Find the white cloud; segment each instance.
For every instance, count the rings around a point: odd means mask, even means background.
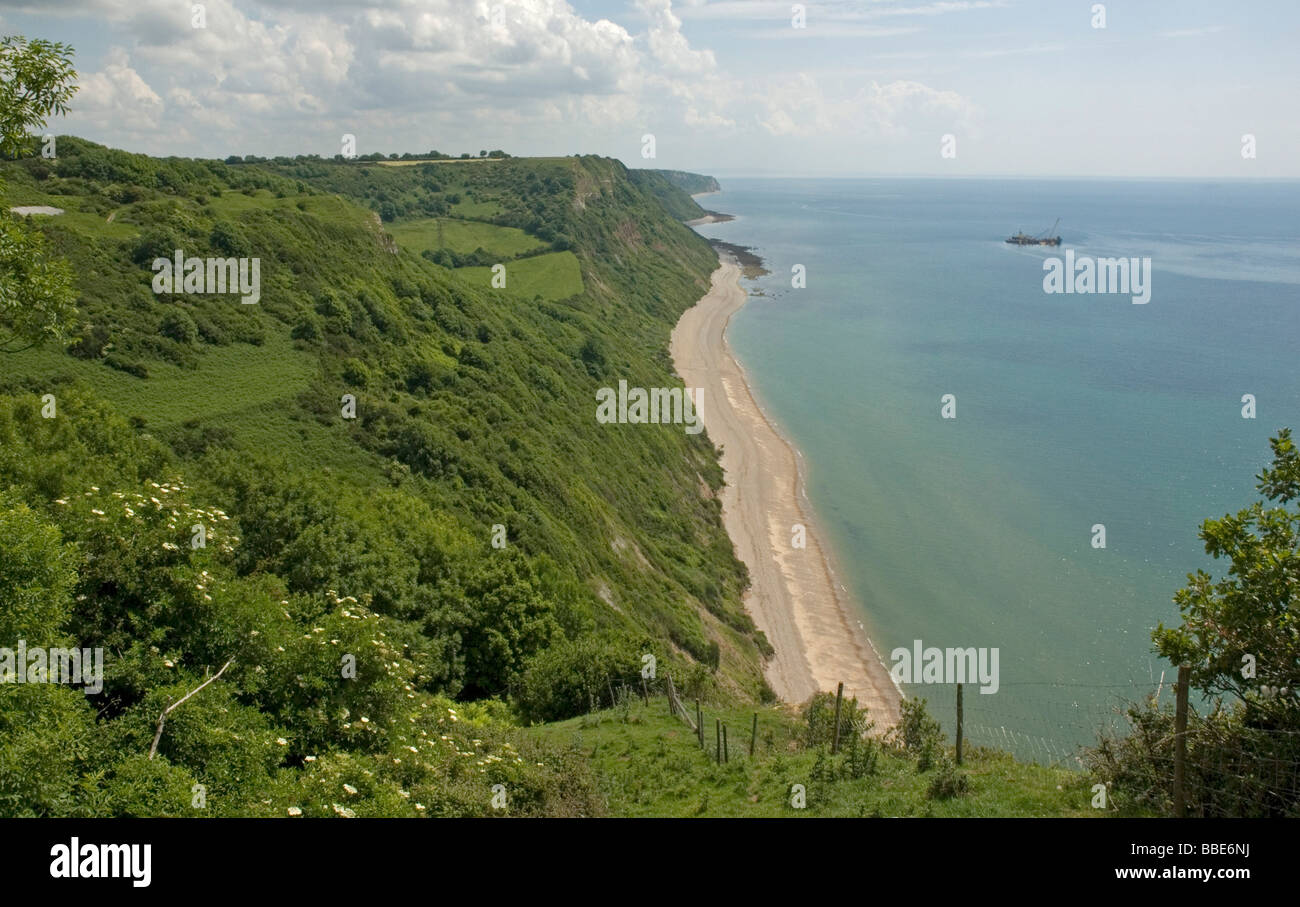
[[[797,136],[836,135],[840,136],[897,137],[921,130],[942,131],[955,128],[964,131],[972,130],[979,115],[979,108],[956,92],[937,90],[917,81],[900,80],[884,83],[873,81],[851,92],[839,93],[824,87],[811,75],[803,74],[796,78],[772,85],[767,91],[767,111],[758,118],[760,125],[772,135]]]
[[[968,117],[973,108],[964,98],[914,82],[835,83],[800,74],[744,83],[721,69],[712,50],[693,44],[683,30],[680,0],[636,0],[632,29],[605,19],[586,19],[564,0],[361,0],[357,2],[206,0],[206,28],[192,28],[188,3],[175,0],[91,0],[91,8],[121,47],[82,74],[83,90],[64,128],[98,140],[157,153],[195,154],[337,152],[340,134],[356,134],[362,152],[508,145],[514,139],[530,146],[626,155],[647,130],[679,155],[711,135],[741,141],[747,136],[798,135],[833,144],[838,134],[892,135]],[[72,11],[68,4],[57,4],[52,15]]]
[[[87,120],[101,127],[119,124],[135,130],[159,128],[164,107],[163,100],[131,66],[128,55],[124,49],[115,47],[107,55],[104,67],[99,71],[81,79],[73,105]]]

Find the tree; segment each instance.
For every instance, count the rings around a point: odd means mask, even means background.
[[[1156,650],[1175,664],[1190,668],[1191,685],[1206,695],[1206,706],[1192,709],[1182,744],[1186,752],[1184,790],[1191,815],[1238,817],[1300,815],[1300,791],[1290,767],[1300,762],[1300,700],[1300,628],[1292,609],[1300,583],[1300,509],[1293,504],[1300,496],[1300,457],[1287,428],[1270,440],[1274,464],[1257,475],[1259,492],[1277,507],[1258,501],[1234,514],[1204,521],[1200,533],[1208,554],[1231,561],[1224,577],[1217,582],[1203,570],[1188,575],[1188,585],[1175,594],[1183,623],[1176,627],[1158,626],[1152,635]],[[1127,735],[1104,734],[1086,758],[1093,776],[1109,785],[1121,812],[1150,810],[1169,815],[1173,810],[1173,760],[1176,737],[1174,710],[1151,695],[1144,704],[1133,703],[1127,710],[1130,729]]]
[[[1284,689],[1294,692],[1300,684],[1300,623],[1291,607],[1300,592],[1300,507],[1286,506],[1300,498],[1300,458],[1288,428],[1270,440],[1274,464],[1257,475],[1259,493],[1280,506],[1266,507],[1261,500],[1234,514],[1204,521],[1200,533],[1206,552],[1216,558],[1228,557],[1231,565],[1225,577],[1217,582],[1203,570],[1188,575],[1189,584],[1174,596],[1184,623],[1176,628],[1157,627],[1152,636],[1158,652],[1176,664],[1190,666],[1192,685],[1210,695],[1233,694],[1255,707],[1271,711],[1295,702],[1294,696],[1271,697],[1268,691]]]
[[[0,214],[0,352],[19,352],[51,339],[66,343],[73,329],[75,313],[71,274],[67,261],[47,257],[43,234],[6,212]],[[11,158],[30,153],[27,130],[43,128],[50,114],[64,114],[76,89],[71,61],[72,48],[63,44],[12,36],[0,39],[0,154]]]
[[[0,151],[6,156],[15,158],[27,151],[28,130],[43,128],[50,114],[64,115],[68,112],[68,103],[77,89],[72,83],[76,75],[71,62],[73,50],[69,45],[37,39],[30,41],[21,36],[7,36],[0,40]]]

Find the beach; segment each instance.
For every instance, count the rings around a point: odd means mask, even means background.
[[[799,704],[818,691],[834,692],[841,681],[846,695],[867,707],[878,731],[897,723],[900,694],[836,577],[805,496],[800,454],[779,433],[756,400],[724,335],[731,317],[746,302],[747,294],[740,284],[740,265],[724,251],[707,294],[678,321],[669,346],[676,369],[686,386],[704,388],[703,420],[713,444],[721,448],[726,484],[721,494],[724,525],[734,543],[737,557],[747,565],[752,583],[743,604],[776,651],[766,664],[766,677],[779,698]],[[796,524],[806,528],[805,547],[795,548],[792,538]]]

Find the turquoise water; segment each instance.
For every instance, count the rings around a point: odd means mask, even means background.
[[[1001,688],[995,695],[965,695],[967,735],[1046,760],[1060,759],[1112,721],[1117,705],[1155,690],[1168,665],[1151,651],[1150,631],[1158,622],[1177,622],[1172,596],[1198,566],[1220,572],[1196,536],[1201,520],[1243,507],[1256,498],[1254,475],[1269,461],[1268,437],[1283,425],[1300,429],[1300,184],[982,180],[735,180],[704,203],[739,219],[699,228],[703,234],[754,247],[773,273],[750,285],[757,296],[732,320],[729,338],[765,406],[807,458],[809,495],[841,572],[881,653],[913,645],[999,647]],[[1151,256],[1152,301],[1135,306],[1128,295],[1046,295],[1041,261],[1071,248],[1080,256]],[[1062,249],[1010,247],[1001,240],[1017,230],[1045,231],[1059,215]],[[950,734],[954,715],[952,686],[907,686],[907,693],[926,697]],[[939,417],[943,394],[957,396],[957,419]],[[1242,419],[1242,395],[1257,396],[1258,419]],[[807,288],[791,289],[791,266],[807,268]],[[1092,548],[1092,526],[1105,525],[1106,549]]]

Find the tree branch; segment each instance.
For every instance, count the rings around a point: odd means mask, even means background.
[[[168,714],[208,685],[220,677],[233,661],[233,656],[216,674],[206,680],[179,700],[166,708],[160,715],[155,736],[151,746],[148,758],[152,760],[156,753],[164,727],[165,721]]]

